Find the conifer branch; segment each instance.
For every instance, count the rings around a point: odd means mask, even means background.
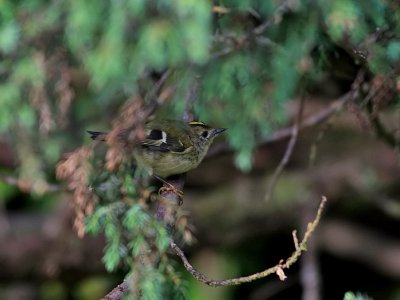
[[[285,14],[289,12],[295,8],[297,4],[297,0],[283,0],[277,7],[272,17],[270,18],[260,25],[249,31],[242,36],[238,38],[229,38],[229,40],[233,40],[232,44],[215,53],[210,56],[210,62],[220,58],[230,54],[237,50],[242,49],[246,45],[253,39],[259,37],[271,26],[279,23],[282,19]],[[262,37],[262,44],[266,44],[274,47],[278,47],[278,45],[272,41],[265,37]]]

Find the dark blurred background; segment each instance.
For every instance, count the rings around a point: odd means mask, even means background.
[[[185,228],[181,245],[193,265],[210,278],[221,279],[247,275],[263,270],[288,257],[294,250],[292,230],[297,229],[300,237],[313,219],[322,196],[329,198],[321,221],[299,261],[285,273],[289,277],[283,282],[275,275],[239,286],[211,288],[195,280],[172,253],[166,252],[188,299],[301,299],[305,300],[332,299],[400,299],[400,184],[399,127],[400,11],[398,1],[288,1],[128,0],[110,1],[12,0],[0,2],[0,299],[99,299],[120,283],[133,267],[118,255],[113,272],[107,272],[104,264],[110,263],[110,239],[102,234],[77,237],[74,197],[65,183],[56,179],[56,165],[68,153],[92,144],[85,130],[109,130],[121,124],[114,121],[121,117],[130,125],[153,116],[170,119],[199,119],[213,126],[230,128],[214,144],[208,156],[198,168],[189,173],[185,185],[183,206],[178,211]],[[174,296],[148,292],[143,299],[179,299]],[[269,185],[279,164],[284,167],[274,186]],[[94,164],[87,173],[102,173]],[[107,205],[97,203],[94,212]],[[281,163],[286,152],[288,164]]]

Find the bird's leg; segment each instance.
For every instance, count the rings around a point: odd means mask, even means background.
[[[182,191],[177,189],[175,186],[168,182],[163,178],[159,176],[153,174],[153,176],[164,184],[164,186],[160,188],[158,192],[160,196],[163,192],[172,192],[178,196],[179,198],[179,205],[182,205],[183,201],[183,193]]]

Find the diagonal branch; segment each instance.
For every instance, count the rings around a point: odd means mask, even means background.
[[[9,184],[7,185],[15,186],[19,189],[24,192],[31,192],[33,188],[33,182],[19,178],[2,174],[0,174],[0,181]],[[41,183],[40,192],[43,193],[47,193],[58,192],[62,190],[62,187],[58,185],[49,183],[47,182],[43,182]]]
[[[332,116],[343,108],[345,104],[351,100],[353,92],[349,91],[338,99],[329,104],[328,107],[304,119],[299,125],[299,131],[319,124],[327,120]],[[293,126],[290,127],[274,131],[268,137],[264,139],[259,141],[257,145],[258,147],[267,145],[286,138],[291,137],[294,129]],[[206,158],[209,158],[234,151],[226,144],[219,144],[209,150]]]
[[[287,269],[296,262],[304,251],[306,251],[306,246],[308,241],[318,225],[324,208],[327,201],[327,197],[323,196],[318,209],[315,219],[309,223],[303,238],[299,244],[295,231],[293,233],[294,242],[295,246],[295,250],[291,256],[285,260],[282,260],[274,266],[264,270],[247,276],[223,280],[216,280],[208,278],[208,277],[194,268],[190,263],[182,250],[178,247],[174,241],[170,241],[170,247],[172,248],[182,261],[185,267],[189,273],[198,280],[210,286],[219,286],[238,285],[266,277],[274,273],[278,275],[281,280],[285,280],[286,276],[283,269]]]
[[[341,110],[344,106],[350,102],[354,101],[359,95],[359,91],[360,87],[364,80],[365,70],[361,69],[357,75],[349,91],[337,99],[332,102],[324,109],[306,118],[300,122],[298,130],[302,130],[319,124],[327,120]],[[261,147],[292,136],[294,130],[294,126],[274,131],[269,136],[262,140],[258,141],[257,147]],[[234,152],[228,144],[220,144],[210,149],[207,154],[206,158],[212,157],[227,153]]]
[[[122,283],[115,287],[115,288],[102,298],[100,299],[103,300],[118,300],[120,299],[129,292],[129,285],[127,280],[124,280]]]
[[[292,155],[295,145],[297,141],[298,135],[304,108],[305,96],[304,94],[300,99],[300,104],[296,120],[294,125],[292,129],[291,137],[288,144],[284,155],[281,160],[272,177],[268,185],[267,191],[265,197],[265,201],[269,201],[272,197],[275,186],[278,179],[283,170],[289,161],[289,160]]]
[[[230,54],[235,51],[242,48],[245,44],[246,46],[250,40],[255,37],[260,37],[265,31],[267,29],[273,25],[278,24],[282,19],[284,15],[294,9],[296,5],[297,1],[295,0],[283,0],[277,7],[272,17],[270,18],[260,25],[249,31],[241,37],[234,39],[233,45],[228,46],[217,52],[211,55],[210,60],[211,61],[215,60]],[[262,43],[266,44],[270,46],[277,47],[275,43],[266,38],[261,39]]]
[[[275,273],[282,281],[287,278],[283,269],[287,269],[297,261],[306,248],[308,241],[318,225],[322,215],[323,210],[327,201],[326,197],[323,195],[315,218],[312,222],[308,223],[307,229],[300,244],[298,240],[296,231],[292,232],[293,239],[295,247],[295,250],[290,257],[285,260],[282,260],[274,266],[264,270],[247,276],[223,280],[217,280],[211,279],[193,267],[188,260],[185,254],[172,239],[170,242],[170,246],[171,248],[181,260],[189,273],[198,280],[210,286],[218,286],[239,285],[243,283],[251,282],[268,276]],[[125,280],[104,297],[100,300],[118,300],[120,299],[129,292],[129,283]]]

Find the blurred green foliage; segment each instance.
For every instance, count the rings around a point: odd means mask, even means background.
[[[4,202],[11,198],[16,194],[18,193],[18,189],[2,182],[0,182],[0,205],[4,205],[3,200]]]
[[[186,105],[188,91],[195,83],[199,87],[193,107],[199,119],[229,128],[228,141],[236,151],[236,164],[243,170],[249,170],[256,141],[284,120],[283,106],[302,88],[301,78],[311,77],[316,81],[315,74],[320,74],[319,56],[312,56],[314,50],[324,43],[324,49],[329,51],[333,48],[344,44],[355,49],[378,30],[385,31],[399,28],[399,12],[383,1],[372,0],[359,2],[343,0],[326,3],[322,1],[281,1],[291,8],[289,15],[282,20],[280,15],[273,21],[280,3],[260,1],[219,1],[214,6],[227,8],[227,13],[212,13],[213,3],[207,0],[145,1],[131,0],[109,1],[53,1],[31,0],[27,1],[3,1],[0,5],[1,98],[0,131],[10,133],[17,126],[29,131],[30,142],[40,141],[35,147],[44,165],[53,164],[63,149],[59,144],[68,141],[52,140],[68,129],[59,121],[63,95],[60,87],[63,70],[80,72],[90,84],[82,89],[75,86],[80,78],[70,78],[66,88],[73,90],[71,119],[79,126],[85,127],[92,122],[94,117],[104,116],[102,126],[107,128],[112,117],[106,112],[113,111],[126,99],[147,89],[153,82],[152,73],[171,69],[175,75],[170,79],[178,88],[168,111],[168,118],[179,118]],[[387,72],[399,61],[398,36],[372,45],[367,63],[373,73]],[[266,20],[270,20],[272,24],[256,38],[251,31]],[[37,165],[34,169],[38,179],[45,176],[43,166]],[[40,125],[47,134],[45,140],[37,135],[37,129]],[[231,48],[236,48],[228,54],[215,57],[215,53]],[[244,46],[235,46],[242,38],[248,39]],[[306,61],[316,61],[306,68],[300,67]],[[46,121],[45,105],[49,124],[42,125]],[[86,112],[95,105],[96,111]]]
[[[272,130],[285,121],[285,105],[308,86],[318,86],[334,66],[325,64],[331,52],[345,51],[359,64],[353,50],[365,50],[367,58],[363,63],[371,75],[385,75],[399,67],[400,59],[400,10],[395,2],[374,0],[300,1],[228,0],[120,0],[112,1],[90,0],[53,1],[37,0],[14,1],[0,1],[0,133],[15,144],[19,164],[15,175],[33,182],[32,191],[39,194],[43,191],[43,183],[54,179],[54,167],[61,154],[83,143],[85,129],[91,127],[110,128],[120,106],[127,100],[139,96],[150,104],[156,100],[145,97],[166,69],[171,73],[164,85],[176,87],[172,100],[159,109],[158,114],[166,118],[180,118],[185,110],[191,109],[197,118],[213,125],[229,128],[226,140],[235,151],[235,163],[241,170],[248,171],[252,165],[253,152],[258,141],[268,136]],[[107,270],[115,270],[123,260],[131,264],[144,251],[155,245],[159,253],[164,253],[168,245],[169,237],[163,226],[155,221],[135,200],[137,190],[129,190],[131,185],[118,181],[126,175],[113,177],[106,174],[98,191],[103,201],[88,220],[87,230],[94,233],[104,231],[107,241],[104,260]],[[159,269],[150,268],[141,270],[147,275],[141,285],[145,299],[157,299],[162,294],[169,262],[163,260]],[[123,188],[131,201],[125,202],[113,202]],[[13,192],[0,185],[0,194],[6,198]]]
[[[346,293],[343,300],[372,300],[372,298],[368,297],[368,296],[358,292],[356,293],[350,292],[346,292]]]
[[[114,173],[104,172],[99,176],[93,175],[92,187],[96,192],[100,200],[94,213],[87,218],[86,232],[94,234],[104,233],[106,240],[106,246],[104,250],[103,262],[107,270],[111,272],[121,268],[131,273],[131,277],[137,278],[136,287],[144,299],[185,299],[185,289],[179,275],[174,268],[166,253],[170,242],[170,236],[164,224],[152,217],[143,202],[140,203],[140,196],[133,183],[138,179],[129,175],[127,171],[122,168],[117,173],[118,177]]]

